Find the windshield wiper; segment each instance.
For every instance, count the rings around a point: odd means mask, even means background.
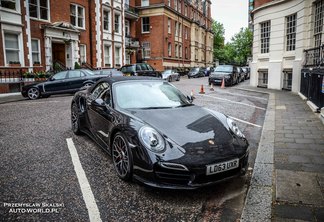
[[[175,107],[176,108],[185,107],[194,105],[192,104],[183,104]]]

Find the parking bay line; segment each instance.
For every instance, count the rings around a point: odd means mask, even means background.
[[[240,102],[233,101],[226,99],[213,96],[207,95],[201,95],[202,97],[206,96],[204,97],[208,97],[212,98],[226,101],[232,103],[234,103],[246,106],[252,107],[258,109],[265,110],[263,111],[267,110],[264,108],[252,105]]]
[[[238,96],[246,97],[253,98],[263,100],[269,101],[268,100],[267,98],[266,98],[255,96],[248,95],[244,95],[236,93],[226,92],[228,91],[224,91],[219,93],[222,93],[231,95]]]
[[[76,173],[83,197],[84,200],[88,211],[89,218],[91,222],[95,222],[99,221],[99,222],[103,221],[101,219],[99,210],[97,205],[92,191],[89,182],[83,169],[76,149],[73,142],[72,138],[68,138],[66,139],[69,151],[71,156],[74,169]]]
[[[262,126],[249,122],[248,122],[244,120],[240,119],[230,116],[229,117],[231,118],[239,122],[240,122],[250,125],[260,128],[262,127]]]

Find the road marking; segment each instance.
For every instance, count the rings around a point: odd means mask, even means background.
[[[240,119],[230,116],[229,117],[237,121],[250,125],[261,128],[262,126],[249,122],[248,122],[244,120]]]
[[[254,98],[267,101],[269,99],[265,98],[256,96],[246,95],[236,93],[224,92],[220,92],[222,93],[232,95],[244,97],[247,97]],[[216,94],[218,92],[217,90]]]
[[[74,164],[74,169],[76,173],[83,197],[84,200],[88,211],[90,221],[93,222],[102,221],[101,219],[99,210],[97,205],[92,191],[89,182],[83,169],[76,149],[73,142],[72,138],[68,138],[66,139],[68,147],[72,160],[73,166]]]
[[[242,105],[252,107],[257,109],[266,110],[265,108],[260,107],[244,103],[240,102],[233,101],[226,99],[218,97],[207,95],[201,95],[202,97],[206,96],[205,97],[215,98],[213,99],[223,100],[228,102]]]

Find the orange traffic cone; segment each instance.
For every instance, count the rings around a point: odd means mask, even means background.
[[[214,91],[214,86],[212,82],[210,85],[210,91]]]
[[[204,88],[202,84],[200,90],[199,94],[205,94]]]
[[[221,84],[221,88],[224,89],[225,87],[225,82],[224,77]]]

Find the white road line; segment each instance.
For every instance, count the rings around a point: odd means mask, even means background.
[[[245,121],[241,119],[236,118],[231,116],[228,116],[231,118],[237,121],[250,125],[261,128],[262,126],[249,122]]]
[[[73,142],[72,138],[68,138],[66,139],[68,147],[72,160],[74,167],[81,189],[82,194],[87,208],[88,210],[89,218],[91,222],[99,222],[103,221],[101,219],[99,210],[95,200],[94,196],[87,178],[85,173],[83,169],[76,149]]]
[[[222,93],[232,95],[244,97],[247,97],[254,98],[267,101],[269,99],[265,98],[256,96],[246,95],[236,93],[232,93],[225,91],[221,92]]]
[[[9,106],[18,105],[31,105],[36,104],[51,103],[59,103],[63,101],[58,101],[54,100],[52,101],[48,101],[34,102],[36,101],[32,102],[31,101],[29,102],[23,102],[15,101],[2,104],[0,104],[1,105],[11,105]]]
[[[223,100],[228,102],[242,105],[252,107],[257,109],[266,110],[265,108],[260,107],[244,103],[240,102],[238,102],[222,98],[208,95],[200,95],[203,96],[208,97],[220,100]]]

